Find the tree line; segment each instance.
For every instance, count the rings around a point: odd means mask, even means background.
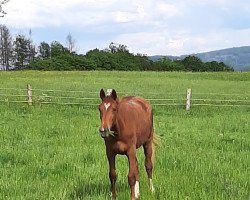
[[[28,36],[20,34],[14,37],[11,34],[8,28],[4,25],[0,25],[0,69],[5,70],[22,70],[26,69],[33,70],[48,70],[46,71],[55,70],[111,70],[134,71],[191,71],[195,72],[214,71],[233,71],[232,67],[226,65],[222,62],[213,61],[204,63],[198,58],[194,56],[188,56],[183,59],[177,60],[173,60],[166,57],[156,61],[152,61],[148,56],[141,54],[136,54],[130,53],[126,45],[112,43],[106,48],[101,50],[96,48],[88,51],[85,55],[76,53],[75,48],[75,41],[70,33],[66,38],[66,47],[56,40],[49,44],[43,40],[37,47],[32,40],[32,31],[29,31]]]

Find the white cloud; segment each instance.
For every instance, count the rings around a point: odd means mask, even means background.
[[[113,13],[117,12],[118,17],[127,18],[126,10],[130,10],[132,6],[125,6],[118,10],[118,1],[112,0],[69,0],[52,0],[54,1],[46,0],[41,1],[31,0],[11,0],[6,6],[6,10],[8,10],[8,15],[3,19],[4,23],[8,24],[14,27],[27,27],[31,28],[51,26],[76,25],[76,24],[84,26],[88,26],[89,24],[96,25],[101,22],[108,20],[112,21]],[[136,6],[133,7],[136,9]],[[121,16],[122,12],[123,16]]]
[[[228,29],[217,31],[210,32],[206,35],[199,35],[194,36],[190,33],[182,31],[182,33],[178,34],[163,32],[154,32],[148,33],[144,32],[140,33],[134,33],[121,35],[114,40],[119,43],[124,42],[129,48],[133,52],[146,53],[149,55],[179,55],[195,53],[203,52],[233,47],[241,46],[245,46],[246,44],[250,44],[250,39],[249,37],[250,33],[250,29],[246,30],[239,30],[236,34],[239,36],[235,39],[235,31]]]
[[[149,21],[161,18],[170,18],[180,14],[177,8],[173,5],[165,3],[162,1],[148,1],[148,3],[142,3],[138,0],[132,2],[128,0],[69,0],[52,0],[54,1],[46,0],[41,1],[31,0],[11,0],[6,6],[6,10],[8,10],[8,15],[5,17],[3,22],[11,26],[20,28],[21,27],[34,28],[38,27],[55,26],[72,25],[89,26],[87,25],[97,26],[104,22],[114,23],[113,22],[119,23],[130,22],[145,20],[149,20]]]
[[[177,8],[178,7],[172,4],[168,4],[163,2],[160,2],[160,3],[156,5],[156,13],[160,14],[167,17],[167,18],[171,18],[176,16],[181,15],[181,14],[180,10]]]
[[[46,37],[48,39],[51,28],[58,30],[57,35],[53,35],[53,40],[63,34],[73,29],[81,38],[76,38],[76,40],[81,42],[79,49],[84,49],[84,46],[95,48],[95,47],[106,46],[112,41],[127,45],[132,52],[136,52],[145,53],[149,55],[158,54],[168,54],[177,55],[189,53],[194,53],[234,46],[249,45],[250,25],[250,14],[250,5],[247,1],[221,0],[157,0],[146,0],[148,1],[136,0],[132,1],[126,0],[44,0],[40,1],[34,0],[12,0],[4,5],[4,9],[8,14],[3,18],[1,18],[1,23],[5,24],[9,27],[13,27],[18,29],[31,28],[34,33],[38,27],[48,31]],[[87,33],[94,36],[85,39],[83,35]],[[235,19],[234,24],[231,19]],[[98,35],[98,40],[94,37]],[[42,37],[40,41],[45,40]]]

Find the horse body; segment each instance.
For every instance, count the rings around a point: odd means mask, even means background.
[[[101,125],[100,132],[105,141],[107,158],[109,162],[109,176],[111,183],[112,196],[116,198],[116,191],[115,184],[116,180],[115,163],[115,158],[117,154],[125,155],[128,157],[129,165],[128,181],[131,189],[131,199],[133,200],[139,197],[139,182],[138,165],[136,157],[136,149],[143,145],[145,156],[145,165],[149,180],[151,190],[154,190],[152,182],[152,172],[153,134],[153,118],[152,109],[149,103],[141,97],[135,97],[131,96],[125,97],[120,100],[118,100],[115,90],[112,90],[111,94],[106,96],[103,90],[101,90],[100,95],[102,102],[99,107],[101,120]],[[113,135],[108,134],[112,131]]]
[[[147,141],[151,139],[153,135],[152,132],[152,119],[148,116],[148,112],[152,112],[149,104],[144,100],[138,97],[124,97],[119,103],[117,116],[114,129],[110,130],[115,132],[116,137],[111,137],[105,138],[106,144],[108,145],[115,151],[119,154],[125,154],[130,146],[135,145],[137,149]]]

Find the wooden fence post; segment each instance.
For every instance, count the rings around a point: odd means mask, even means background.
[[[191,104],[191,96],[192,92],[190,87],[188,90],[187,88],[187,94],[186,107],[186,111],[190,110]]]
[[[32,88],[30,84],[28,84],[27,87],[27,97],[28,105],[32,105]]]

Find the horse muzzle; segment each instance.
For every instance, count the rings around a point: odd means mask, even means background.
[[[107,138],[111,133],[110,129],[106,128],[107,129],[101,128],[100,127],[99,132],[102,138]]]

